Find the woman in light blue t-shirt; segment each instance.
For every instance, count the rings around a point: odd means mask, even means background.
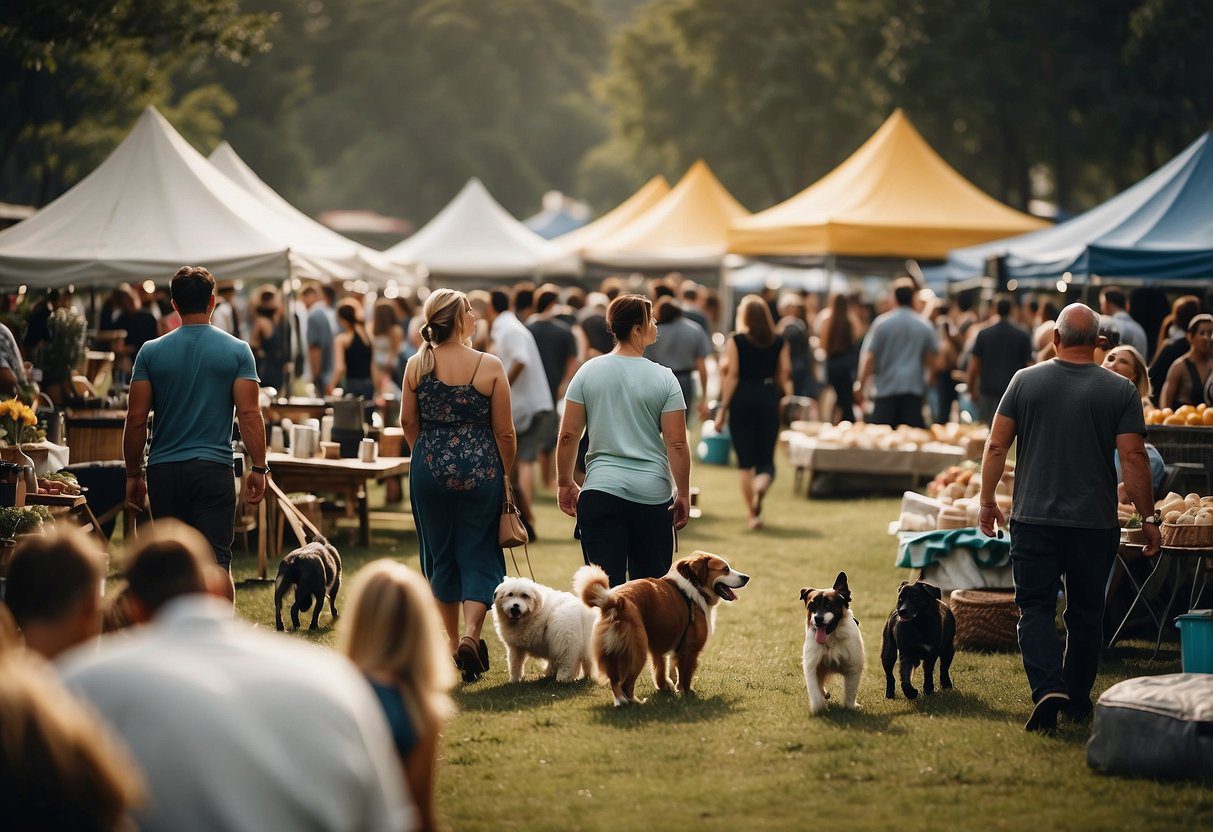
[[[604,568],[613,587],[630,579],[662,576],[670,569],[674,548],[674,531],[685,526],[689,515],[689,456],[683,393],[672,371],[642,357],[645,347],[655,342],[658,334],[650,300],[640,295],[621,295],[608,308],[607,323],[617,343],[610,353],[591,359],[580,368],[569,385],[557,449],[558,502],[563,512],[576,518],[585,561]],[[577,449],[583,430],[588,432],[589,448],[586,458],[586,477],[580,489],[572,479]]]

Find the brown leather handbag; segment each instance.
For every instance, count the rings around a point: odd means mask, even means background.
[[[527,547],[529,537],[522,519],[520,510],[515,503],[513,497],[513,490],[508,476],[504,477],[505,497],[502,506],[499,528],[499,544],[504,549],[509,549],[516,573],[521,574],[513,550],[517,546],[524,547],[524,554],[532,580],[534,580],[533,570],[529,558],[529,551]]]

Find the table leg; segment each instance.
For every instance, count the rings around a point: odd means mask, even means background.
[[[1116,568],[1123,570],[1135,588],[1135,596],[1130,606],[1106,646],[1109,648],[1113,646],[1119,637],[1122,630],[1130,619],[1138,601],[1142,601],[1161,634],[1162,624],[1148,601],[1144,599],[1144,592],[1159,571],[1164,556],[1159,552],[1150,573],[1141,584],[1138,584],[1128,566],[1118,553],[1116,557]]]
[[[1185,572],[1183,558],[1173,558],[1176,562],[1175,575],[1175,581],[1172,592],[1163,611],[1159,624],[1155,648],[1151,660],[1156,659],[1160,650],[1164,629],[1169,618],[1171,610],[1182,586]],[[1161,552],[1158,557],[1164,557]]]
[[[359,523],[359,538],[360,542],[363,547],[369,548],[371,544],[368,491],[364,482],[359,488],[357,494],[357,499]]]

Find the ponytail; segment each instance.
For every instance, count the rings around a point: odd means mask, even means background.
[[[417,382],[433,371],[435,366],[434,348],[454,336],[459,324],[459,317],[464,311],[464,305],[468,302],[464,293],[448,289],[438,289],[431,293],[423,306],[422,313],[423,324],[419,330],[423,343],[416,360]]]

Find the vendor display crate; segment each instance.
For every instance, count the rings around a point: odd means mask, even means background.
[[[1177,464],[1182,466],[1178,479],[1172,488],[1181,493],[1194,492],[1204,494],[1213,492],[1213,484],[1210,480],[1210,473],[1213,469],[1213,427],[1150,425],[1147,429],[1147,442],[1155,446],[1166,464]]]

